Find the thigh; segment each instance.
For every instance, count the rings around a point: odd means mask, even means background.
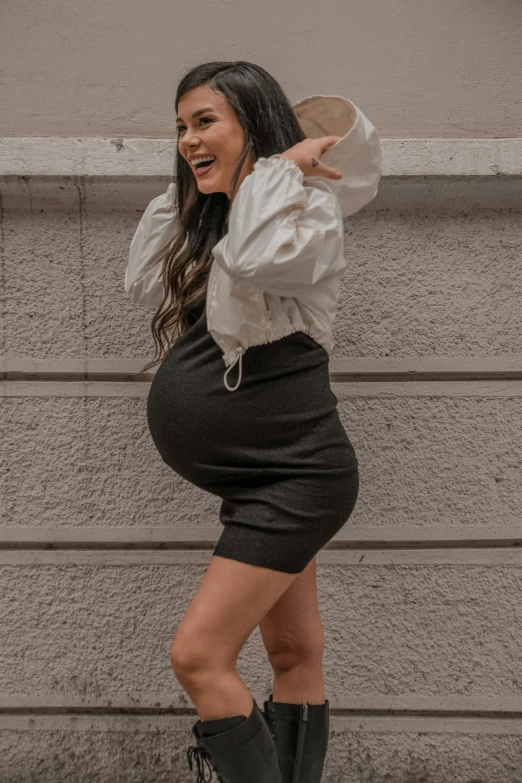
[[[268,654],[272,655],[296,648],[303,652],[309,645],[312,652],[324,645],[324,634],[317,594],[317,568],[315,556],[305,569],[299,574],[297,579],[291,584],[261,621],[259,625],[264,644]]]
[[[243,645],[262,619],[288,588],[300,575],[277,571],[214,555],[208,568],[189,606],[176,631],[175,641],[188,641],[204,658],[210,654],[215,661],[230,663],[234,661]]]

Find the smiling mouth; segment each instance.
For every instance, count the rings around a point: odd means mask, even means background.
[[[203,175],[209,171],[213,165],[215,161],[215,159],[212,161],[208,162],[204,162],[195,166],[194,167],[195,172],[197,177],[198,176]]]

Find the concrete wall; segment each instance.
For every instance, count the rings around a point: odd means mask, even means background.
[[[330,371],[342,421],[356,448],[361,466],[361,492],[352,520],[318,556],[320,603],[326,631],[325,681],[332,708],[332,735],[325,780],[513,781],[522,759],[521,616],[519,609],[522,567],[521,482],[520,262],[520,177],[495,175],[464,187],[459,177],[438,188],[429,177],[416,178],[420,207],[399,206],[408,178],[385,181],[377,200],[345,224],[348,267],[343,286]],[[86,206],[72,182],[46,203],[44,195],[62,182],[11,176],[3,183],[2,270],[5,294],[1,435],[3,453],[0,570],[2,665],[0,676],[1,781],[132,780],[190,780],[184,754],[196,714],[170,672],[168,657],[169,642],[203,574],[219,532],[219,501],[170,472],[153,447],[146,425],[147,380],[136,372],[152,350],[149,323],[152,311],[128,302],[122,284],[128,245],[140,211],[134,208],[107,208],[107,187],[80,179],[81,191],[91,194]],[[239,670],[260,704],[271,690],[271,674],[257,630],[242,651]],[[111,188],[126,189],[127,201],[150,199],[150,178],[133,184],[124,178]],[[506,208],[484,207],[482,195],[500,184]]]
[[[520,100],[520,4],[507,0],[494,3],[307,3],[298,7],[247,4],[62,4],[4,4],[0,170],[0,280],[5,303],[0,324],[0,783],[195,781],[185,761],[196,711],[171,673],[167,652],[173,634],[201,579],[219,533],[219,501],[172,473],[155,450],[146,426],[145,407],[150,379],[137,371],[152,354],[151,310],[131,303],[122,288],[128,245],[147,201],[166,189],[172,160],[173,92],[186,68],[210,59],[247,59],[268,67],[294,100],[313,93],[341,93],[358,103],[375,123],[383,140],[384,175],[377,199],[344,224],[347,259],[330,368],[341,419],[358,453],[361,476],[360,498],[350,522],[318,556],[319,598],[326,634],[325,683],[333,717],[324,783],[520,783],[522,779],[522,613],[520,609],[522,570],[522,312],[522,104]],[[271,675],[258,629],[242,650],[238,670],[260,705],[271,691]]]

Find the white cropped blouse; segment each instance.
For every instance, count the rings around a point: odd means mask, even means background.
[[[212,249],[213,261],[209,274],[206,307],[208,329],[221,349],[225,366],[224,385],[231,391],[237,390],[241,380],[241,357],[250,346],[272,341],[295,331],[304,331],[331,352],[333,347],[332,326],[335,317],[341,277],[346,267],[343,220],[357,212],[376,196],[382,171],[380,139],[373,124],[352,102],[340,96],[312,96],[299,101],[293,108],[306,137],[313,138],[332,135],[343,137],[321,156],[321,161],[343,173],[338,181],[319,175],[305,177],[297,164],[278,155],[257,159],[253,172],[244,178],[232,202],[227,233]],[[125,291],[134,302],[157,308],[162,300],[162,262],[178,229],[177,215],[174,203],[175,184],[171,183],[167,190],[149,203],[138,225],[130,246],[128,263],[125,273]],[[237,385],[230,387],[226,375],[238,362],[240,367]]]

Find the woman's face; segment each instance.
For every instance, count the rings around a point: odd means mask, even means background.
[[[232,199],[244,178],[253,171],[254,158],[252,150],[244,163],[233,195],[229,192],[233,173],[239,161],[244,142],[244,131],[237,118],[234,111],[222,93],[213,91],[209,86],[200,86],[185,94],[180,100],[178,106],[178,116],[176,124],[178,129],[178,153],[182,155],[190,166],[198,187],[202,193],[224,192]],[[200,175],[196,176],[196,169],[190,156],[209,156],[215,156],[213,164]]]

